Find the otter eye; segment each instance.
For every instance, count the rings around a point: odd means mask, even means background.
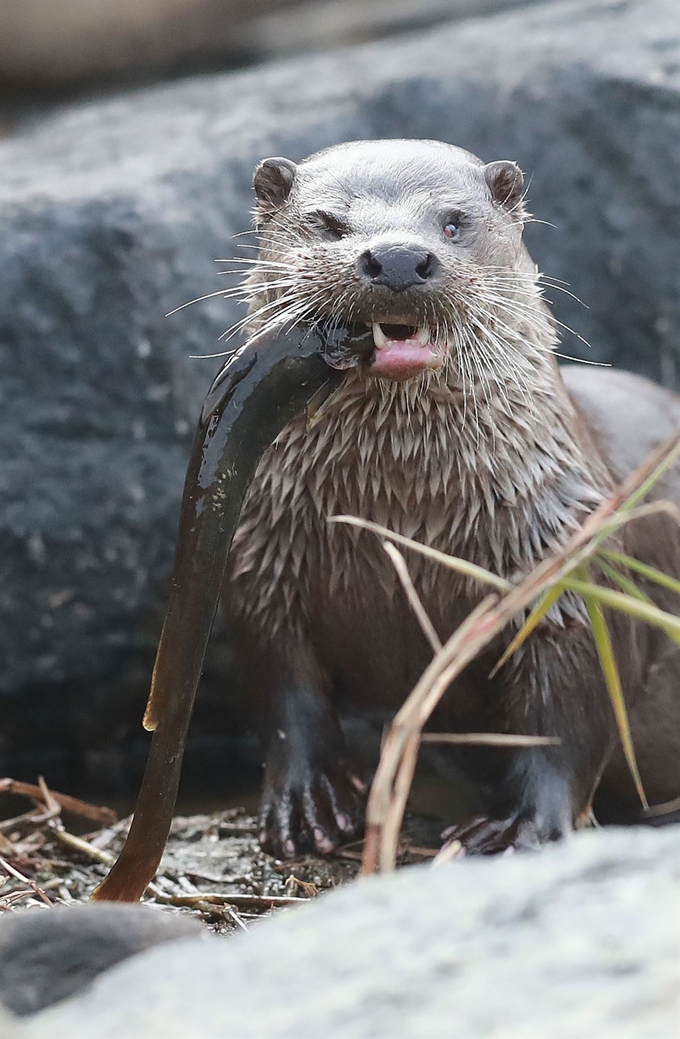
[[[455,241],[459,238],[461,233],[460,222],[460,214],[453,214],[449,217],[448,221],[444,227],[444,235],[449,239]]]
[[[329,237],[338,240],[346,236],[349,232],[348,226],[338,217],[330,213],[323,211],[316,211],[313,215],[314,222]]]

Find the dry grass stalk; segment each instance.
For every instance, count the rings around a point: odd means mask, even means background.
[[[391,560],[399,578],[409,603],[420,625],[423,632],[434,652],[439,652],[442,648],[441,642],[416,590],[409,573],[406,562],[401,552],[391,542],[383,542],[383,548]]]
[[[457,745],[475,745],[501,747],[521,747],[536,746],[559,745],[561,741],[558,737],[538,736],[498,733],[446,733],[426,732],[421,734],[420,743],[445,743]]]
[[[631,520],[663,510],[680,520],[680,511],[671,502],[655,502],[640,507],[639,503],[680,454],[680,432],[657,449],[583,524],[560,551],[545,560],[516,585],[467,562],[431,549],[378,525],[355,517],[332,517],[330,521],[348,523],[377,533],[387,541],[403,545],[496,589],[493,595],[486,596],[440,649],[395,717],[384,740],[381,755],[368,800],[362,874],[394,870],[399,835],[415,769],[423,727],[451,682],[509,623],[528,611],[542,595],[554,594],[555,585],[589,595],[591,614],[601,612],[601,601],[672,631],[680,630],[680,620],[636,598],[582,581],[583,568],[596,554],[604,541]],[[606,675],[628,761],[644,802],[622,698],[616,699],[616,675]],[[408,574],[404,575],[403,557],[394,548],[389,554],[426,635],[429,617],[425,625],[421,615],[424,611]]]
[[[454,840],[444,846],[435,857],[432,863],[432,867],[437,867],[447,863],[462,855],[463,849],[462,843],[458,840]]]
[[[680,812],[680,796],[670,801],[648,807],[645,814],[649,817],[656,817],[677,812]]]

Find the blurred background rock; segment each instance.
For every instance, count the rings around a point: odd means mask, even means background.
[[[486,159],[513,158],[527,171],[531,209],[541,221],[527,228],[527,242],[540,267],[575,293],[550,292],[558,318],[578,333],[564,335],[564,353],[611,363],[676,386],[680,321],[680,28],[676,0],[571,0],[522,6],[490,0],[391,0],[242,3],[230,0],[0,0],[0,106],[6,133],[0,144],[0,773],[33,780],[40,770],[57,789],[131,793],[139,779],[147,741],[140,726],[170,570],[183,475],[197,409],[219,361],[191,358],[220,351],[219,335],[242,314],[233,301],[214,298],[165,318],[179,304],[234,282],[218,278],[215,258],[252,255],[240,234],[250,223],[252,169],[263,156],[282,153],[295,160],[341,140],[371,137],[438,138],[467,148]],[[233,763],[243,763],[244,697],[229,669],[229,641],[217,630],[203,683],[187,760],[187,778],[217,793]]]
[[[455,18],[477,16],[521,4],[522,0],[0,0],[0,90],[5,90],[4,116],[11,119],[53,99],[180,75],[233,68],[276,56],[366,41]]]

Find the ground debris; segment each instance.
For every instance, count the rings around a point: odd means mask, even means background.
[[[247,929],[260,918],[299,905],[355,877],[361,864],[362,841],[345,846],[334,856],[324,858],[309,854],[282,862],[262,852],[257,840],[257,818],[242,808],[230,808],[223,811],[175,818],[159,871],[142,901],[165,912],[188,913],[201,919],[211,931],[224,935]],[[0,824],[0,912],[21,908],[86,902],[107,873],[123,845],[131,819],[116,820],[114,813],[60,794],[53,794],[41,778],[38,786],[0,779],[0,787],[31,800],[33,809]],[[423,862],[436,851],[417,846],[418,826],[411,822],[412,837],[404,838],[400,851],[400,864]],[[68,829],[61,812],[107,823],[101,829],[79,836]]]

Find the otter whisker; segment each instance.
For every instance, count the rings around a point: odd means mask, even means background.
[[[197,355],[189,355],[189,359],[213,359],[232,356],[236,353],[238,348],[234,348],[234,349],[222,351],[214,353]]]
[[[599,362],[566,354],[555,350],[553,354],[561,359],[568,360],[575,363],[607,368],[613,365],[609,362]]]
[[[206,294],[186,302],[182,304],[165,314],[165,317],[170,317],[187,307],[214,297],[221,296],[225,296],[230,290],[221,289],[216,291]]]

